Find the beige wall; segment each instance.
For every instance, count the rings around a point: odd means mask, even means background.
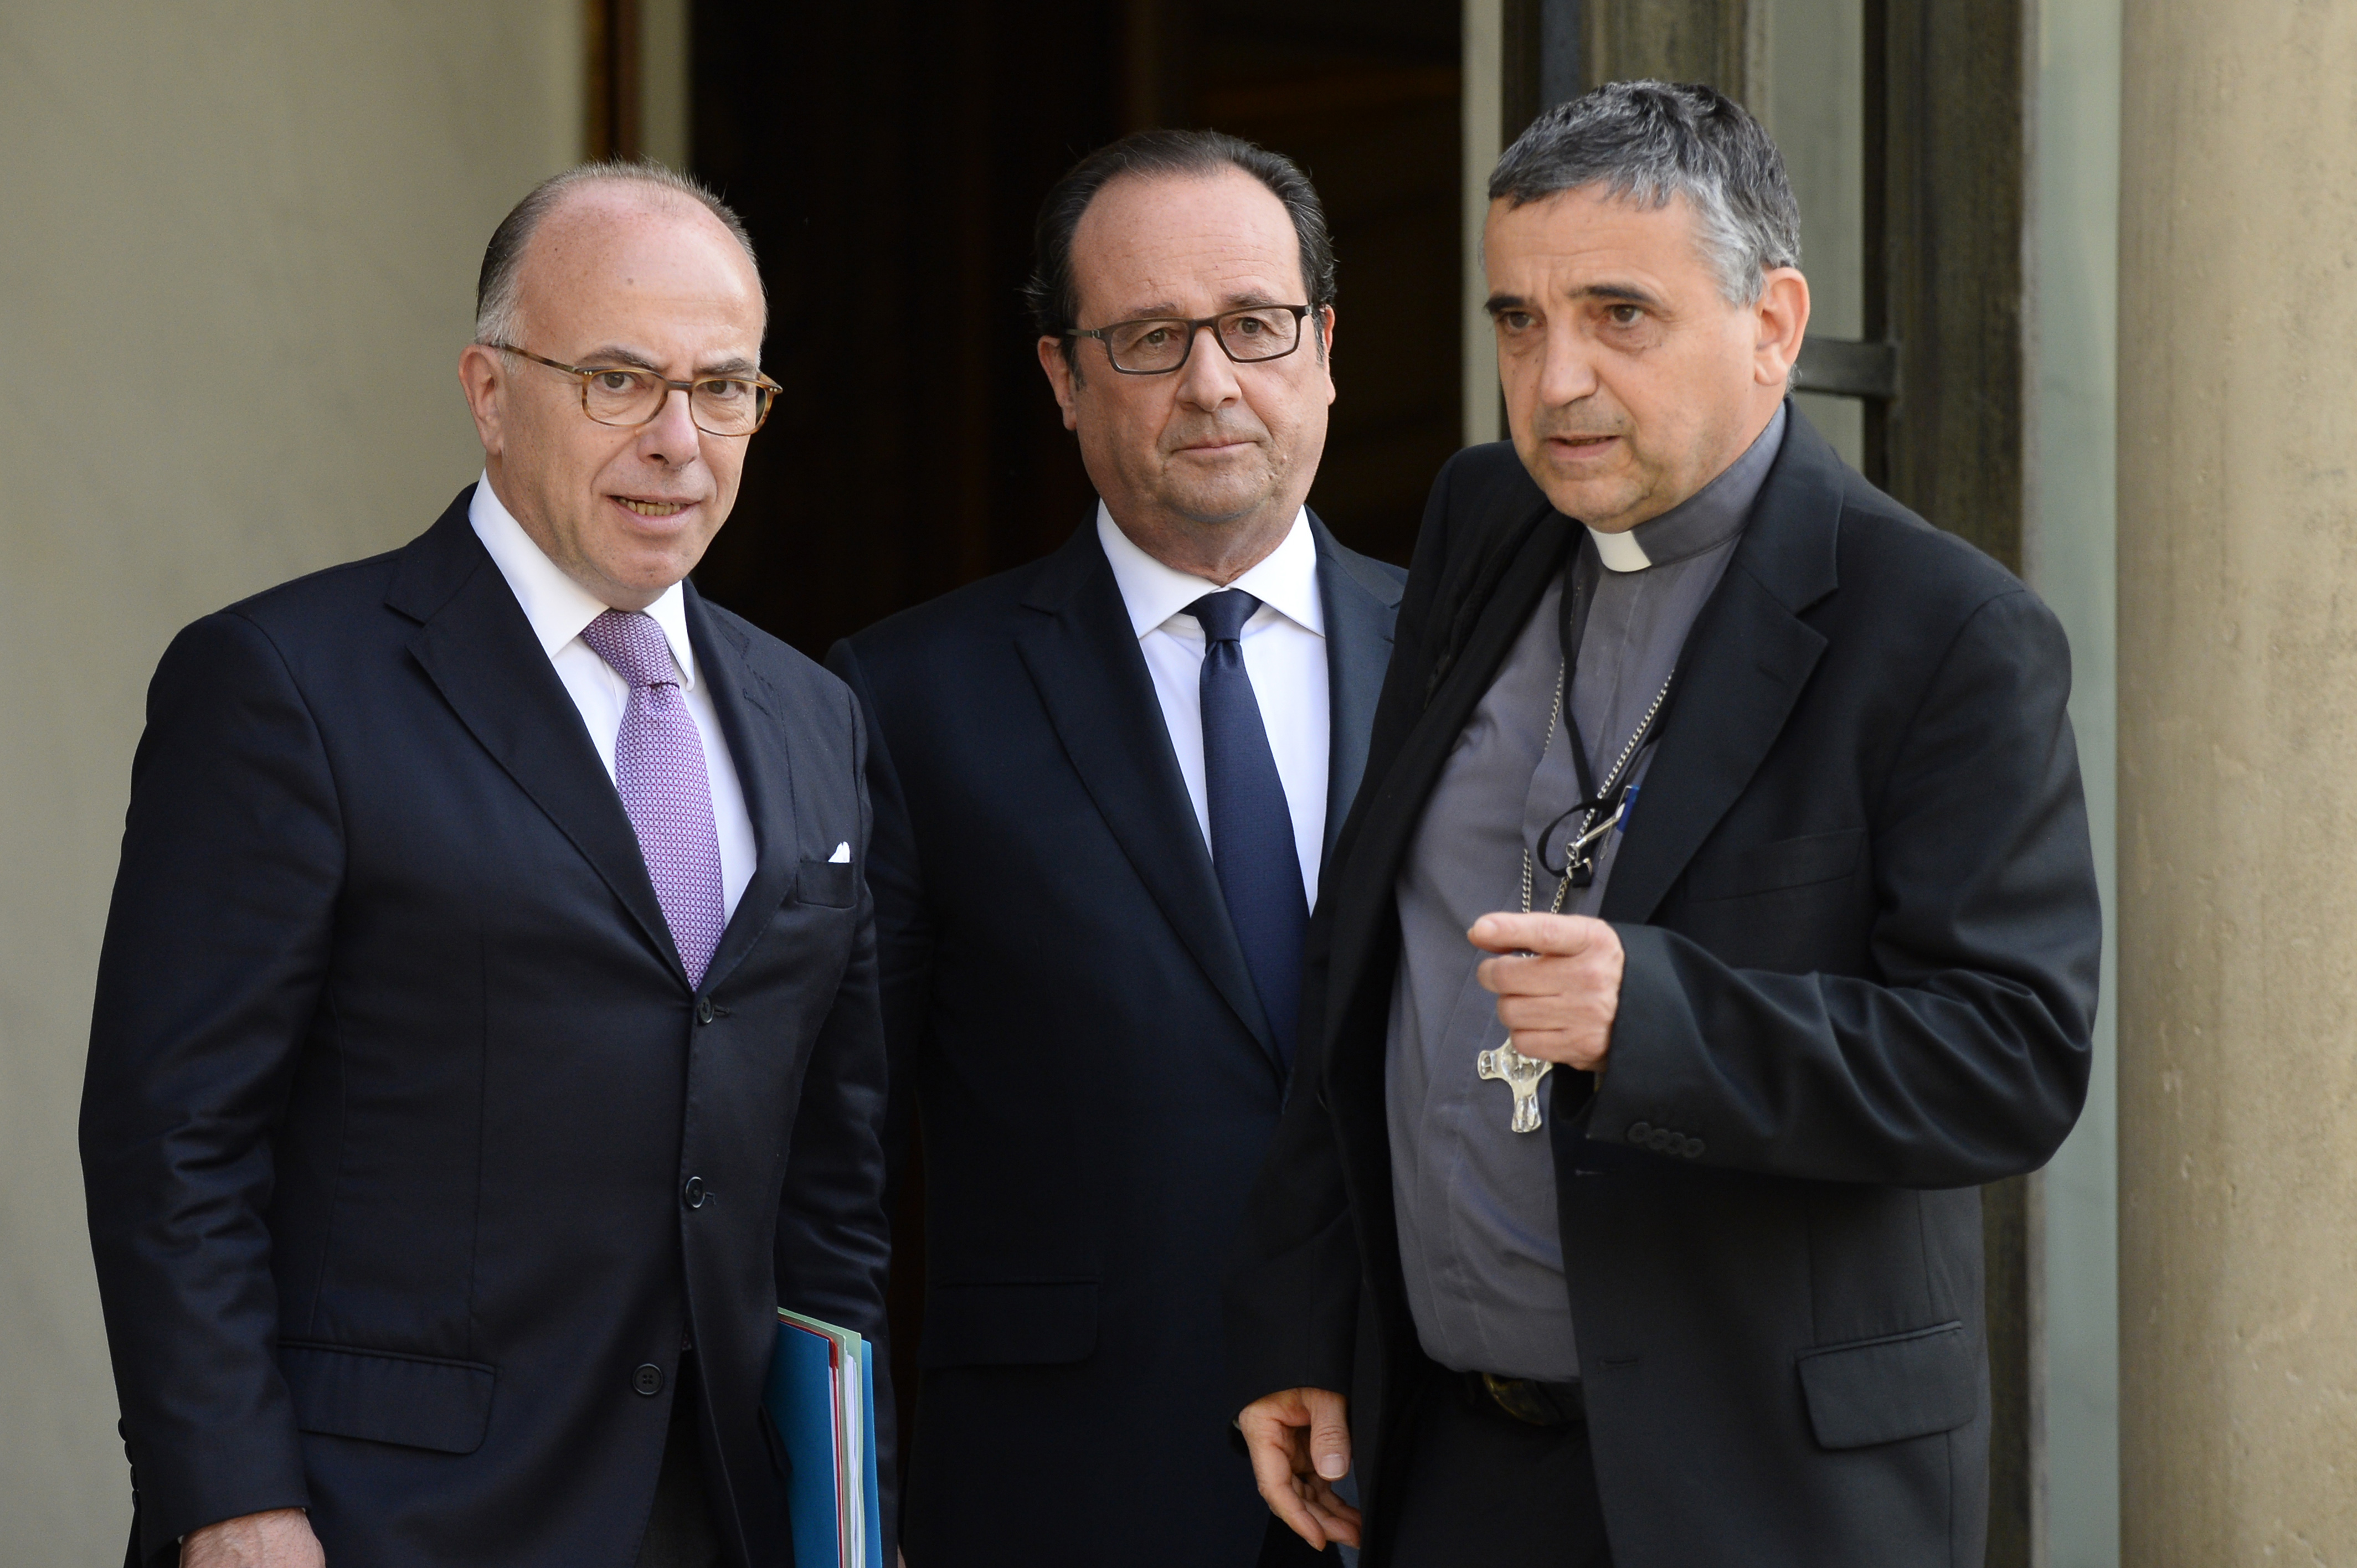
[[[2142,1567],[2357,1563],[2357,7],[2244,0],[2130,0],[2125,8],[2120,316],[2121,1079],[2124,1560]]]
[[[199,614],[289,575],[396,544],[427,524],[480,461],[454,378],[481,245],[502,211],[529,184],[576,156],[581,119],[579,0],[11,0],[0,8],[0,1556],[14,1568],[116,1562],[127,1522],[127,1488],[84,1231],[73,1129],[94,965],[146,676],[173,629]]]

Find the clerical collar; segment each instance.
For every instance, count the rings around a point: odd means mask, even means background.
[[[1742,530],[1781,445],[1786,424],[1786,409],[1781,403],[1767,426],[1742,455],[1695,494],[1661,515],[1621,532],[1609,533],[1588,529],[1601,564],[1609,572],[1627,574],[1691,557],[1722,544]]]

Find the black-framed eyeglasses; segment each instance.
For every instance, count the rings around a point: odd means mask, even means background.
[[[759,375],[671,380],[646,370],[625,366],[576,366],[557,361],[502,342],[484,346],[512,354],[577,379],[585,414],[595,423],[626,428],[640,426],[657,418],[672,391],[686,392],[692,421],[705,434],[727,437],[749,435],[763,424],[781,387]]]
[[[1070,328],[1067,337],[1096,338],[1103,343],[1114,369],[1123,373],[1140,375],[1166,374],[1178,371],[1188,362],[1197,335],[1210,328],[1222,350],[1235,363],[1257,363],[1290,356],[1300,345],[1303,321],[1312,308],[1308,306],[1265,305],[1240,308],[1205,318],[1140,318],[1094,329]]]

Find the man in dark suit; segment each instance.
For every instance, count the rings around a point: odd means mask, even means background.
[[[1987,1415],[1979,1185],[2041,1165],[2071,1127],[2083,1096],[2099,943],[2094,882],[2066,705],[2068,651],[2053,616],[1996,564],[1917,519],[1844,466],[1783,394],[1808,317],[1793,202],[1773,145],[1741,109],[1707,89],[1639,83],[1606,87],[1541,117],[1498,165],[1484,248],[1513,443],[1460,453],[1436,484],[1404,603],[1360,802],[1339,843],[1311,945],[1302,1065],[1229,1283],[1233,1399],[1272,1506],[1309,1541],[1367,1539],[1369,1563],[1875,1568],[1981,1561]],[[1356,1459],[1365,1520],[1331,1487]]]
[[[1326,435],[1334,270],[1315,192],[1288,161],[1224,135],[1149,133],[1084,158],[1045,201],[1033,292],[1042,361],[1103,503],[1056,553],[872,627],[831,654],[873,724],[868,772],[877,814],[873,858],[896,1129],[921,1110],[927,1288],[905,1529],[913,1568],[1103,1563],[1205,1568],[1252,1563],[1270,1530],[1221,1392],[1218,1274],[1279,1112],[1294,1042],[1302,940],[1324,852],[1357,787],[1402,574],[1341,548],[1304,506]]]
[[[842,684],[683,582],[734,503],[744,450],[772,391],[757,371],[766,306],[741,225],[706,192],[652,166],[592,166],[544,183],[500,226],[484,261],[476,340],[459,368],[487,456],[486,475],[406,548],[276,587],[183,630],[156,673],[101,968],[81,1128],[90,1219],[135,1487],[134,1563],[235,1565],[769,1565],[790,1558],[782,1460],[759,1403],[781,1303],[870,1335],[881,1332],[884,1058],[865,857],[864,732]]]

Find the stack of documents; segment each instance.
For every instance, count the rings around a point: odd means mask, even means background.
[[[789,1505],[796,1568],[882,1568],[872,1347],[857,1333],[780,1307],[778,1336],[764,1404],[784,1444],[790,1466]]]

